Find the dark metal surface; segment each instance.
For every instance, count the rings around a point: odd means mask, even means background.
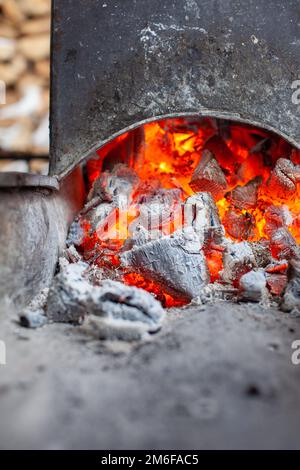
[[[54,0],[53,9],[52,66],[51,175],[64,175],[84,157],[121,131],[157,117],[169,115],[199,114],[226,117],[256,124],[275,130],[300,147],[300,107],[292,102],[292,84],[300,72],[300,8],[298,0],[213,0],[76,0]]]
[[[5,302],[13,304],[16,309],[21,309],[46,287],[51,283],[56,267],[58,258],[65,246],[65,242],[68,229],[75,216],[82,207],[85,196],[83,179],[80,169],[76,168],[62,183],[59,192],[57,182],[54,178],[44,177],[37,175],[16,175],[3,173],[3,181],[0,177],[0,218],[1,222],[0,239],[0,274],[1,278],[0,287],[0,317],[2,306],[5,314]],[[4,185],[6,176],[7,183],[5,188]]]
[[[27,188],[37,188],[54,190],[59,191],[59,183],[55,177],[47,176],[43,175],[26,173],[16,172],[0,172],[0,188],[21,188],[19,189]]]

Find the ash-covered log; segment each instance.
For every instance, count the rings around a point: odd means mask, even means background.
[[[288,281],[287,274],[282,274],[278,273],[268,274],[267,272],[266,276],[267,286],[272,295],[279,296],[281,296],[283,293],[287,285]]]
[[[85,263],[79,262],[79,263],[67,265],[54,279],[50,288],[48,298],[46,312],[49,321],[60,322],[81,323],[88,312],[87,308],[89,295],[92,287],[85,276],[85,273],[88,271],[89,265]]]
[[[208,150],[204,150],[202,153],[202,157],[193,174],[190,182],[190,186],[195,192],[199,192],[203,191],[211,193],[215,201],[217,201],[223,197],[226,191],[227,187],[227,181],[225,176],[220,166],[217,161],[214,157],[213,153]]]
[[[256,270],[252,270],[245,274],[241,277],[239,282],[240,288],[240,299],[247,301],[257,302],[264,301],[268,300],[268,292],[266,286],[267,282],[265,273],[263,269]]]
[[[292,217],[287,206],[275,206],[273,205],[268,207],[265,213],[265,221],[266,219],[265,232],[270,240],[270,250],[273,257],[280,260],[289,260],[295,257],[299,257],[299,249],[296,241],[288,229],[288,227],[292,222]]]
[[[279,158],[277,161],[275,166],[271,173],[270,177],[267,183],[267,189],[271,197],[275,197],[281,200],[289,200],[293,198],[296,194],[297,190],[297,185],[300,181],[300,165],[294,165],[293,162],[285,158]]]
[[[270,250],[270,244],[269,240],[265,239],[261,239],[260,241],[255,242],[251,242],[251,248],[253,252],[256,262],[257,266],[260,268],[264,268],[270,264],[273,260]]]
[[[162,237],[163,235],[161,231],[162,230],[149,230],[145,229],[143,225],[137,225],[134,230],[130,238],[127,239],[124,244],[121,251],[126,252],[130,250],[134,247],[141,246],[154,240],[156,240]]]
[[[290,281],[289,281],[284,294],[283,300],[281,304],[281,309],[286,312],[292,312],[298,315],[300,314],[300,260],[292,260],[290,264],[291,267],[290,272]]]
[[[82,260],[82,256],[79,253],[74,245],[70,245],[65,249],[63,254],[67,261],[71,263],[76,263],[81,261]]]
[[[45,309],[49,292],[49,288],[45,288],[32,300],[28,306],[19,313],[19,319],[21,326],[34,329],[43,326],[47,323],[47,318],[45,314]]]
[[[139,216],[130,224],[129,231],[134,231],[136,226],[139,225],[143,226],[146,230],[151,231],[161,229],[163,232],[165,228],[167,233],[170,233],[170,224],[177,221],[174,220],[174,215],[176,212],[176,205],[180,210],[181,215],[181,208],[180,204],[181,200],[181,189],[166,189],[160,188],[149,194],[142,194],[137,198],[136,202],[139,212]]]
[[[159,302],[149,293],[136,287],[131,286],[127,286],[119,282],[108,280],[104,280],[100,286],[91,290],[89,302],[89,311],[93,315],[92,321],[96,329],[96,333],[102,339],[137,339],[147,333],[152,333],[156,332],[161,328],[165,313]]]
[[[62,271],[55,277],[49,292],[46,313],[49,321],[79,324],[89,315],[97,316],[98,320],[93,319],[97,327],[97,334],[102,337],[114,336],[123,339],[131,338],[134,331],[134,338],[140,337],[147,332],[153,333],[159,330],[164,316],[164,311],[159,302],[149,293],[136,287],[131,287],[119,282],[108,280],[99,280],[98,286],[90,284],[91,274],[91,269],[86,263],[79,263],[66,265]]]
[[[242,276],[253,269],[258,267],[257,266],[256,260],[250,243],[246,242],[242,242],[238,243],[232,243],[228,244],[224,253],[223,260],[223,270],[221,274],[222,279],[226,282],[231,283],[235,286],[238,286],[239,281]]]
[[[76,218],[72,223],[69,229],[69,232],[66,241],[66,246],[70,246],[74,245],[75,247],[81,245],[84,239],[85,233],[83,228],[78,217],[76,217]]]
[[[210,278],[205,257],[202,251],[198,236],[192,227],[188,227],[173,234],[143,245],[134,247],[121,255],[121,262],[124,267],[132,271],[143,275],[145,279],[158,283],[164,291],[170,294],[176,299],[184,301],[190,301],[199,294],[201,288],[205,285],[209,283]]]
[[[193,300],[193,304],[200,305],[222,301],[230,301],[232,302],[237,300],[238,293],[238,289],[229,284],[224,283],[214,282],[202,288],[200,293],[198,297]]]
[[[139,186],[139,179],[134,170],[126,165],[119,164],[114,167],[112,172],[103,172],[95,181],[89,195],[89,200],[98,197],[103,201],[119,203],[119,198],[126,199],[130,202],[133,194]]]
[[[111,215],[111,224],[116,218],[116,206],[112,203],[106,202],[102,202],[96,207],[88,213],[84,219],[90,226],[89,233],[97,232],[101,232],[105,224],[109,225],[109,218]]]
[[[270,240],[270,249],[273,257],[280,260],[290,260],[294,258],[299,258],[299,248],[296,241],[292,235],[286,227],[282,227],[272,233]]]
[[[206,244],[212,242],[219,244],[223,243],[225,232],[220,219],[217,207],[210,193],[206,192],[201,192],[190,197],[185,201],[184,208],[184,225],[193,227],[198,236],[202,248]]]
[[[279,229],[291,225],[293,219],[291,215],[287,206],[280,206],[270,205],[265,211],[265,218],[266,222],[264,230],[267,236],[271,238],[273,233]]]

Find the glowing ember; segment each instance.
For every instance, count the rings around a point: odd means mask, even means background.
[[[226,238],[220,245],[212,240],[202,246],[212,282],[222,282],[223,262],[227,244],[245,241],[252,243],[263,243],[270,248],[270,256],[274,261],[287,259],[286,263],[276,264],[266,272],[272,293],[280,291],[274,282],[288,266],[288,262],[295,254],[300,238],[300,202],[299,198],[300,160],[299,152],[279,137],[261,129],[205,118],[197,120],[185,119],[167,120],[144,125],[139,130],[124,134],[98,151],[97,156],[87,162],[87,173],[91,202],[95,200],[107,205],[107,211],[103,215],[93,207],[78,219],[84,234],[77,246],[85,260],[109,271],[127,284],[139,286],[153,293],[168,307],[184,303],[162,289],[158,283],[138,273],[126,272],[120,261],[120,253],[134,242],[137,227],[143,226],[138,236],[156,236],[159,230],[162,236],[169,235],[186,225],[183,202],[198,191],[210,191],[214,198],[225,233]],[[133,178],[124,181],[125,192],[131,196],[125,205],[115,198],[123,183],[117,184],[114,179],[115,163],[129,165],[138,177],[139,183]],[[103,171],[107,172],[105,194],[95,190]],[[155,223],[150,230],[145,221],[149,213]],[[116,180],[124,176],[121,169],[116,174]]]

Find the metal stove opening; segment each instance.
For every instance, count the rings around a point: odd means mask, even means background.
[[[192,117],[155,121],[123,134],[100,149],[86,164],[88,187],[87,203],[73,223],[69,232],[67,256],[71,262],[86,262],[94,284],[107,280],[141,288],[153,294],[163,307],[183,306],[193,301],[203,303],[217,299],[238,301],[243,300],[284,305],[289,300],[288,274],[299,258],[300,223],[299,204],[300,152],[281,137],[263,129],[235,122],[207,117]]]

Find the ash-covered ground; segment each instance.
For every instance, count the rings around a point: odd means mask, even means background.
[[[300,367],[292,364],[292,343],[300,337],[300,319],[273,309],[264,309],[257,304],[219,302],[214,304],[168,311],[163,330],[146,341],[134,343],[95,341],[77,326],[54,324],[35,330],[22,329],[13,321],[14,315],[7,311],[0,315],[0,339],[6,343],[8,365],[0,367],[0,447],[4,449],[12,448],[33,449],[141,449],[290,448],[299,448],[300,396]]]

